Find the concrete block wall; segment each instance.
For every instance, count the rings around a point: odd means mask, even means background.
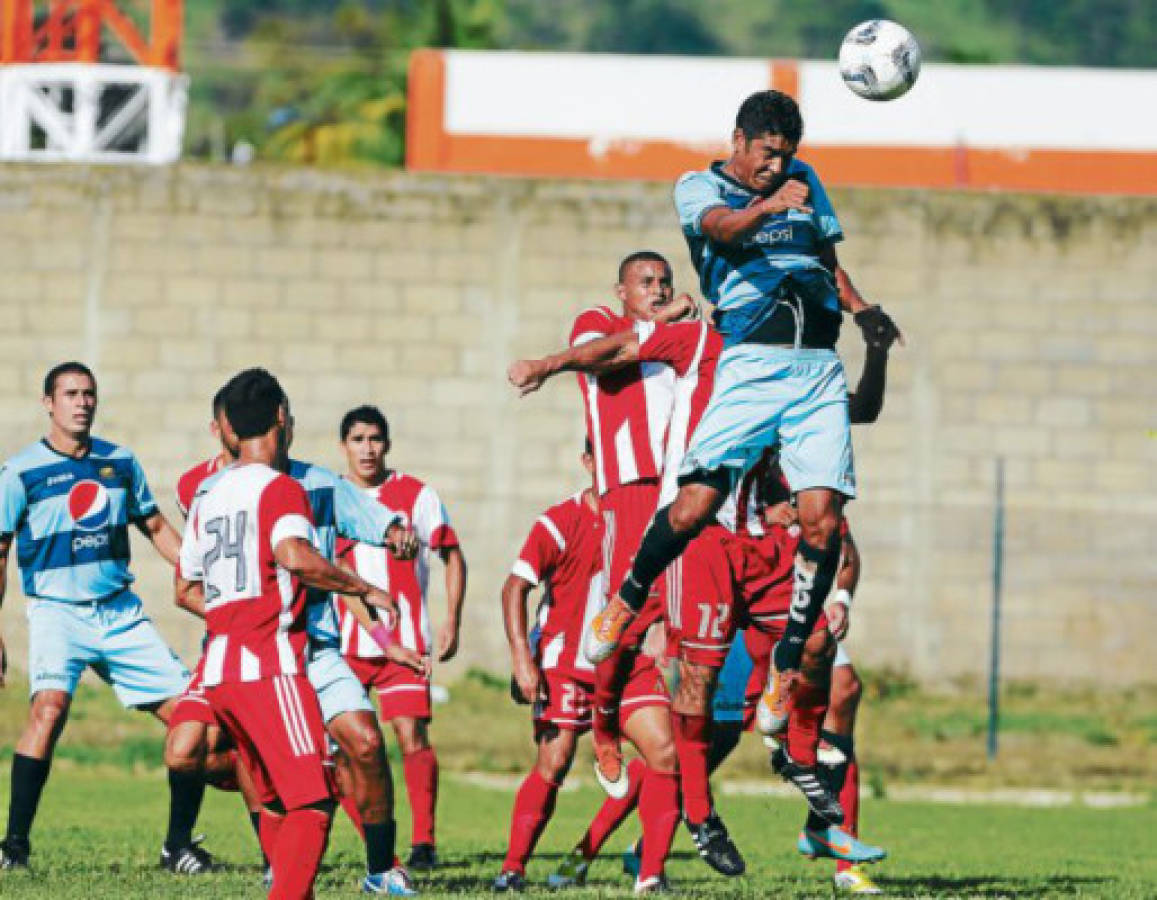
[[[502,669],[506,661],[497,596],[508,566],[536,513],[584,483],[577,459],[583,431],[579,394],[570,378],[520,402],[504,383],[508,361],[561,346],[576,311],[608,300],[619,258],[645,246],[671,257],[681,289],[697,288],[665,185],[569,182],[182,166],[166,170],[0,167],[0,455],[7,456],[43,433],[39,391],[44,370],[61,359],[79,357],[96,367],[102,395],[97,433],[135,449],[167,514],[178,473],[214,451],[207,429],[209,398],[226,377],[243,366],[266,364],[282,378],[295,403],[297,456],[340,468],[335,427],[341,414],[355,403],[377,402],[392,421],[395,465],[429,481],[442,493],[462,536],[471,571],[461,663]],[[855,435],[861,495],[849,514],[866,562],[851,644],[855,658],[869,665],[891,664],[933,681],[983,674],[987,665],[995,457],[1005,457],[1007,494],[1005,671],[1012,677],[1135,683],[1155,680],[1150,651],[1157,615],[1157,201],[1120,198],[1072,198],[861,190],[833,194],[848,237],[839,252],[863,293],[885,304],[905,330],[908,346],[895,352],[883,421]],[[133,541],[140,591],[169,640],[189,659],[197,646],[198,625],[171,605],[170,573],[149,547]],[[22,665],[24,624],[18,577],[11,573],[0,629]],[[858,332],[848,327],[841,345],[853,382],[861,360]],[[435,621],[444,601],[436,579]]]

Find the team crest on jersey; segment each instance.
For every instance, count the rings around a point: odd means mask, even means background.
[[[101,479],[112,480],[116,477],[116,471],[114,467],[110,465],[101,467],[98,474]]]
[[[77,527],[83,530],[92,531],[107,525],[110,517],[111,506],[109,493],[103,485],[94,480],[82,480],[73,485],[68,494],[68,506],[70,515]]]

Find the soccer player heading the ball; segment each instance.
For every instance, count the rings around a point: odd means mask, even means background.
[[[651,585],[703,527],[712,521],[735,481],[758,460],[764,449],[779,442],[782,468],[797,501],[801,538],[795,558],[794,590],[789,621],[774,654],[769,690],[781,715],[798,674],[802,649],[831,589],[840,557],[839,521],[844,500],[855,496],[846,378],[835,348],[844,310],[852,313],[869,346],[900,336],[888,314],[863,299],[837,260],[835,244],[844,235],[816,171],[795,157],[804,126],[797,104],[788,95],[770,89],[749,96],[738,109],[730,159],[680,177],[674,191],[675,206],[705,297],[715,305],[714,324],[724,338],[713,395],[691,441],[680,470],[680,489],[673,503],[659,510],[647,531],[630,572],[589,632],[585,651],[594,661],[609,656],[647,597]]]

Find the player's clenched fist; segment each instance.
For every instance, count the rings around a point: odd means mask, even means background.
[[[519,390],[520,396],[524,396],[537,390],[541,387],[545,379],[536,360],[519,360],[510,365],[507,372],[508,379],[511,385]]]
[[[769,196],[758,201],[761,205],[763,212],[770,215],[778,214],[791,210],[797,210],[809,215],[813,210],[807,205],[809,189],[807,184],[794,178],[787,181]]]
[[[396,559],[403,560],[410,560],[416,557],[419,547],[419,540],[414,529],[395,524],[388,529],[386,535],[386,545]]]

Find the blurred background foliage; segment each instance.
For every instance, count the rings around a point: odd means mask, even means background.
[[[929,61],[1145,67],[1157,66],[1157,3],[1152,0],[867,0],[826,0],[818,4],[793,0],[565,0],[188,0],[185,65],[192,78],[187,141],[188,154],[204,158],[257,158],[335,165],[400,165],[403,157],[406,68],[409,50],[418,47],[584,51],[832,59],[847,28],[864,18],[885,17],[904,22],[918,37]]]

